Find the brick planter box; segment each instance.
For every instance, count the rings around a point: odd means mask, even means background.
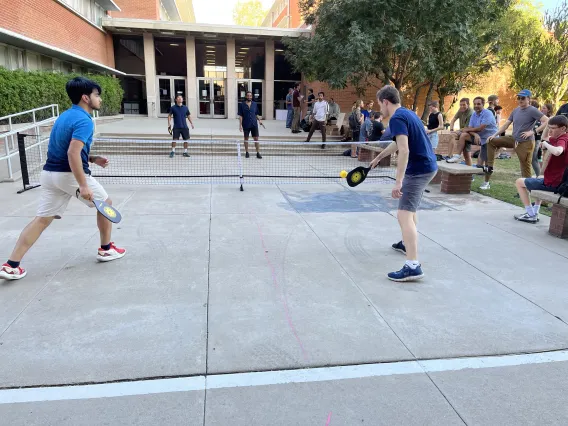
[[[553,204],[552,210],[552,214],[549,227],[549,233],[554,236],[565,239],[568,239],[568,199],[564,198],[561,199],[560,204],[558,204],[558,194],[544,191],[531,191],[531,197],[543,201],[549,202]]]
[[[449,194],[469,194],[471,189],[472,176],[478,174],[483,174],[482,170],[474,167],[458,164],[451,164],[441,160],[438,164],[439,172],[433,180],[434,184],[437,179],[441,179],[441,192]]]

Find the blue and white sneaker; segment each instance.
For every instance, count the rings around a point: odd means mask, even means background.
[[[409,267],[409,266],[405,264],[402,269],[396,272],[392,272],[388,274],[388,278],[393,281],[400,282],[414,281],[422,279],[425,275],[422,270],[420,265],[413,269]]]
[[[394,250],[406,255],[406,249],[403,243],[403,241],[400,241],[400,242],[393,244],[392,247]]]

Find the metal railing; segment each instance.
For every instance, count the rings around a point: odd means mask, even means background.
[[[7,120],[8,131],[0,134],[0,144],[3,143],[5,154],[0,159],[0,181],[6,180],[10,181],[14,180],[14,166],[12,163],[13,157],[19,155],[17,140],[17,133],[34,129],[35,133],[38,137],[38,142],[25,149],[28,150],[40,145],[46,140],[41,138],[41,127],[52,124],[59,116],[59,104],[52,104],[46,106],[33,109],[1,117],[0,118],[0,125]],[[21,125],[14,124],[15,119],[27,115],[31,115],[32,122]],[[48,114],[51,110],[51,117],[38,121],[37,116],[45,110]],[[5,173],[7,170],[7,176]]]

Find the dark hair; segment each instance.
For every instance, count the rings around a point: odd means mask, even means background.
[[[473,100],[475,104],[476,99],[477,100],[480,100],[482,104],[485,104],[485,98],[484,98],[480,96],[477,97],[476,96]]]
[[[548,113],[548,115],[546,116],[550,117],[554,114],[553,105],[550,103],[546,103],[542,105],[546,107],[547,107]]]
[[[72,103],[76,106],[81,100],[83,95],[90,96],[96,88],[99,95],[102,94],[102,90],[100,86],[95,82],[91,80],[87,79],[83,77],[76,77],[66,83],[66,91]]]
[[[180,97],[183,99],[183,95],[179,94],[176,96],[176,100],[179,96]]]
[[[245,96],[249,94],[249,92],[252,96],[252,91],[249,90],[245,92]]]
[[[296,84],[295,82],[294,88],[300,87],[301,83],[297,82]]]
[[[321,95],[325,96],[325,93],[323,91],[319,91],[321,92],[318,92],[318,97],[321,93]]]
[[[428,105],[437,108],[439,107],[439,102],[434,100],[435,101],[430,101]]]
[[[498,99],[498,95],[490,95],[488,98],[488,102],[494,102]]]
[[[530,103],[530,105],[536,108],[540,108],[540,105],[538,100],[534,99],[532,99]]]
[[[467,103],[469,106],[470,102],[470,99],[468,98],[462,98],[461,100],[460,98],[460,103],[463,102]]]
[[[382,115],[382,113],[380,112],[375,112],[373,117],[374,117],[375,120],[380,118]]]
[[[309,88],[308,91],[309,92],[313,93],[313,89],[311,88]]]
[[[504,108],[500,105],[496,105],[498,106],[495,106],[494,111],[500,111]]]
[[[388,101],[392,104],[400,104],[401,100],[399,91],[393,86],[387,85],[380,89],[377,93],[377,98],[381,103],[384,99]]]
[[[556,115],[558,116],[551,117],[548,122],[548,125],[553,125],[561,127],[565,127],[568,128],[568,118],[562,115]]]

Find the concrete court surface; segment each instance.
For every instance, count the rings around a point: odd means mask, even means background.
[[[568,341],[567,242],[548,236],[546,216],[536,226],[513,221],[512,216],[519,208],[478,195],[446,196],[433,185],[420,214],[420,257],[427,277],[420,283],[397,284],[386,280],[385,273],[401,267],[405,258],[389,247],[400,238],[389,186],[365,183],[355,190],[342,185],[248,185],[239,193],[236,185],[106,186],[125,219],[114,230],[114,241],[128,249],[126,258],[100,265],[95,260],[98,237],[93,212],[73,199],[65,216],[45,232],[23,263],[30,273],[24,280],[0,285],[0,424],[7,425],[434,425],[568,425]],[[17,184],[1,184],[0,189],[0,258],[7,258],[22,228],[34,215],[38,189],[16,196]]]

